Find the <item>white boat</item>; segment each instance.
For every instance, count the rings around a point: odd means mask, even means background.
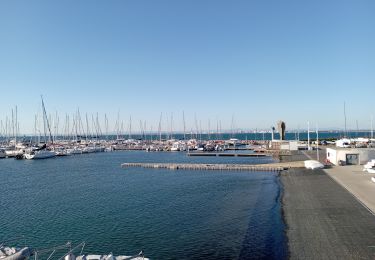
[[[56,154],[56,156],[66,156],[68,155],[66,149],[65,149],[61,147],[57,148],[53,148],[55,149],[53,150]]]
[[[305,168],[314,170],[315,169],[320,169],[324,168],[324,165],[318,161],[314,160],[308,160],[304,161]]]
[[[134,256],[126,256],[122,255],[118,256],[115,256],[111,254],[107,255],[95,255],[91,254],[87,255],[83,255],[77,256],[77,257],[72,254],[65,256],[64,260],[149,260],[149,258],[144,257],[142,253],[139,254]]]
[[[83,153],[83,150],[82,149],[78,147],[73,147],[75,148],[67,149],[66,152],[68,155],[81,154]]]
[[[63,156],[67,156],[68,155],[66,151],[67,150],[58,150],[60,151],[56,151],[56,156],[61,156],[59,157]]]
[[[195,149],[198,151],[204,151],[204,147],[199,147],[199,146]]]
[[[62,257],[58,259],[71,260],[149,260],[149,258],[144,257],[143,251],[142,251],[137,254],[132,256],[128,256],[124,255],[115,256],[111,253],[107,255],[91,254],[87,254],[81,255],[83,250],[83,248],[85,245],[85,243],[82,243],[77,246],[73,248]],[[82,247],[80,255],[76,256],[72,253],[78,249],[80,247]]]
[[[4,246],[0,244],[0,260],[25,260],[29,258],[31,254],[31,249],[28,247],[21,248]]]
[[[4,149],[0,149],[0,158],[5,158],[6,157],[6,153]]]
[[[24,153],[20,150],[5,150],[6,157],[16,157],[18,155]]]
[[[179,142],[175,142],[172,144],[172,148],[171,146],[170,151],[180,151],[180,143]]]
[[[93,147],[87,146],[89,147],[84,147],[82,150],[83,153],[92,153],[96,152],[95,147]]]
[[[372,160],[368,162],[364,165],[363,171],[366,171],[370,173],[375,173],[375,159]]]
[[[235,146],[240,146],[244,145],[242,143],[239,139],[235,138],[230,138],[229,140],[225,141],[226,144],[231,145],[237,147]]]
[[[28,152],[24,154],[24,156],[25,158],[30,160],[31,159],[44,159],[51,158],[56,156],[56,153],[54,151],[50,151],[45,149],[41,150],[37,150]]]
[[[82,150],[82,153],[91,153],[104,152],[105,148],[106,147],[96,146],[86,146],[88,147],[84,147]]]

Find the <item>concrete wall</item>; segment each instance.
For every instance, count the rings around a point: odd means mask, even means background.
[[[335,165],[338,165],[338,160],[336,159],[337,153],[336,154],[336,149],[328,148],[326,150],[326,156],[327,160],[328,160]]]
[[[359,164],[363,165],[364,164],[373,159],[375,159],[375,149],[367,148],[353,148],[341,149],[327,148],[326,152],[327,156],[326,158],[332,163],[335,165],[338,165],[340,160],[345,161],[346,161],[346,155],[349,154],[358,154],[359,156]]]
[[[290,140],[292,141],[282,141],[276,140],[278,141],[272,141],[272,146],[270,146],[274,149],[287,150],[298,150],[298,141]]]
[[[356,149],[360,152],[359,153],[360,158],[359,156],[360,163],[361,165],[365,164],[369,161],[373,159],[375,159],[375,149]]]

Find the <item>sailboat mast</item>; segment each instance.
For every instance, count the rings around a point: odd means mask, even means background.
[[[15,135],[15,129],[14,116],[14,112],[12,108],[12,134],[14,139]]]
[[[317,139],[316,143],[317,157],[318,162],[319,160],[319,138],[318,125],[316,125],[316,141]]]
[[[85,135],[86,139],[86,142],[88,142],[88,137],[90,136],[89,132],[89,128],[88,117],[87,113],[85,114],[86,126],[86,131]]]
[[[45,107],[42,95],[41,97],[42,105],[44,117],[49,133],[49,135],[52,145],[53,143],[53,139],[50,128],[49,122],[47,116]]]
[[[18,120],[17,115],[17,106],[15,106],[15,129],[16,127],[15,132],[15,146],[17,145],[17,141],[18,129],[18,125],[17,121],[18,123],[17,118]]]
[[[219,140],[219,121],[217,117],[216,122],[216,140]]]
[[[129,130],[129,139],[133,138],[132,137],[132,118],[130,114]]]
[[[108,119],[106,113],[105,116],[105,126],[106,136],[106,140],[108,140]]]
[[[144,140],[148,139],[147,138],[147,124],[146,120],[144,121],[143,130]]]
[[[231,131],[232,137],[230,138],[234,138],[234,114],[232,114],[231,127]]]
[[[142,139],[143,140],[144,140],[143,127],[143,125],[142,120],[139,120],[139,132],[141,133],[139,133]]]
[[[171,114],[170,130],[170,139],[173,139],[173,111]]]
[[[349,137],[347,135],[347,126],[346,111],[346,106],[344,101],[344,122],[345,126],[344,124],[345,130],[345,137]]]
[[[210,119],[208,119],[208,140],[211,140],[210,130],[211,132],[210,127],[211,129],[210,123]]]
[[[310,125],[309,121],[307,122],[308,126],[307,132],[308,140],[308,150],[310,150]]]
[[[186,125],[184,111],[183,112],[183,132],[184,140],[186,140]]]
[[[115,129],[116,128],[117,141],[119,138],[120,120],[120,110],[118,110],[116,125]]]
[[[161,130],[162,118],[162,114],[161,112],[160,116],[158,129],[159,135],[159,140],[161,143],[162,137]]]
[[[358,137],[359,132],[358,121],[357,119],[356,121],[356,125],[357,131],[356,136]]]
[[[194,116],[195,122],[196,134],[195,138],[198,139],[198,135],[199,131],[197,117],[196,116],[196,112]]]

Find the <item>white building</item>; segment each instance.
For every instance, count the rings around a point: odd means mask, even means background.
[[[375,159],[375,149],[373,148],[345,148],[338,147],[334,148],[327,148],[326,151],[326,157],[332,164],[336,165],[340,165],[340,161],[341,161],[348,165],[362,165],[373,159]]]
[[[272,140],[270,144],[270,148],[276,150],[287,150],[292,151],[301,150],[305,150],[307,147],[307,145],[302,143],[302,142],[295,140]]]

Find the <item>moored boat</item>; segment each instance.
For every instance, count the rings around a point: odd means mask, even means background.
[[[149,258],[144,257],[142,252],[139,253],[139,254],[132,256],[124,256],[126,255],[114,256],[113,254],[105,255],[96,255],[92,254],[75,256],[76,255],[70,254],[65,256],[64,259],[65,260],[149,260]]]
[[[29,258],[32,254],[32,250],[28,247],[19,248],[17,247],[10,247],[0,244],[0,260],[24,260]]]
[[[130,256],[124,255],[114,256],[112,252],[107,255],[95,254],[82,254],[83,249],[85,246],[85,242],[81,242],[83,243],[79,244],[73,248],[72,248],[64,255],[60,258],[58,259],[71,260],[150,260],[144,256],[143,251],[140,251],[138,254]],[[81,249],[79,255],[77,256],[73,253],[80,249]],[[71,246],[72,245],[68,243],[67,245]]]
[[[66,150],[67,155],[82,154],[83,152],[83,150],[81,148],[77,147],[72,147],[74,148],[70,148]]]
[[[5,158],[6,156],[5,149],[0,149],[0,158]]]
[[[23,153],[23,151],[19,150],[5,150],[6,157],[16,157],[18,155]]]
[[[50,151],[45,149],[41,150],[37,150],[28,152],[24,154],[24,156],[25,158],[30,160],[31,159],[44,159],[51,158],[56,156],[56,153],[54,151]]]

